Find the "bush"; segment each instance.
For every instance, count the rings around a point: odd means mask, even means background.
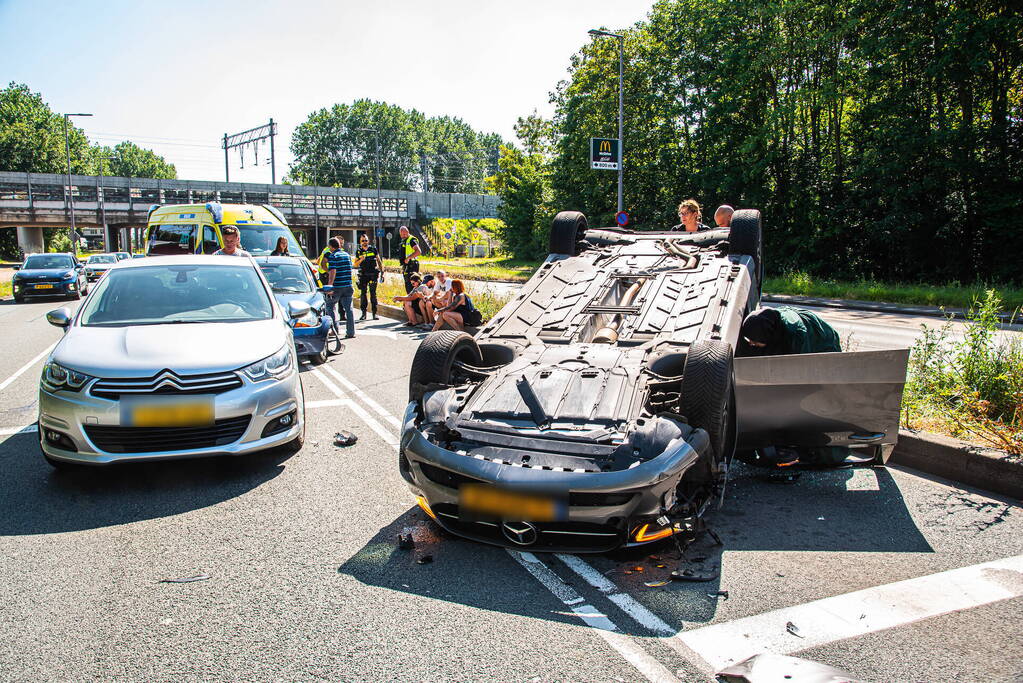
[[[998,317],[1003,304],[995,290],[989,290],[970,307],[966,327],[961,338],[955,337],[951,319],[938,329],[927,329],[912,349],[903,406],[905,426],[912,427],[917,423],[929,428],[937,427],[955,436],[967,437],[1017,455],[1023,454],[1023,341],[1019,337],[1000,334]]]

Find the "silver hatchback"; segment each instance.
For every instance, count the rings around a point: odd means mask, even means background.
[[[228,454],[241,455],[280,446],[294,450],[301,448],[305,431],[304,398],[288,316],[302,317],[309,309],[296,301],[283,313],[255,263],[247,258],[220,256],[174,256],[123,262],[110,271],[74,317],[65,307],[49,313],[48,321],[66,330],[43,369],[39,395],[39,439],[44,456],[54,467],[69,463],[91,464]]]

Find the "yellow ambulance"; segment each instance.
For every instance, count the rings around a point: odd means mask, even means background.
[[[303,257],[304,253],[281,212],[271,205],[220,204],[216,201],[204,204],[168,205],[154,205],[150,207],[146,235],[146,256],[193,254],[212,254],[223,246],[221,228],[230,224],[239,230],[242,248],[253,256],[269,255],[273,251],[280,237],[287,238],[289,255]]]

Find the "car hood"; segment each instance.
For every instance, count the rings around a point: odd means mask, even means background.
[[[72,327],[53,351],[52,360],[68,367],[99,377],[147,377],[166,369],[182,374],[196,374],[234,370],[271,355],[291,340],[291,330],[278,319],[248,322],[147,325],[120,327]]]
[[[60,278],[69,272],[74,272],[74,268],[61,268],[59,269],[41,269],[23,270],[15,272],[13,276],[16,279],[56,278]]]

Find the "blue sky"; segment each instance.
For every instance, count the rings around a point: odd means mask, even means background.
[[[622,28],[645,18],[651,2],[631,0],[523,0],[513,3],[463,0],[350,2],[346,0],[275,2],[256,0],[151,2],[147,1],[65,2],[0,0],[0,81],[25,83],[41,94],[56,112],[92,112],[94,118],[78,120],[94,142],[113,143],[126,138],[155,150],[177,165],[180,178],[223,180],[223,154],[219,147],[220,136],[259,125],[272,116],[280,123],[277,166],[279,179],[288,168],[290,132],[315,109],[364,97],[419,109],[428,115],[457,115],[474,127],[512,138],[515,119],[536,109],[549,114],[548,94],[565,75],[570,57],[588,38],[586,31],[594,27]],[[243,170],[232,156],[231,180],[269,182],[269,167],[251,167],[251,152]]]

